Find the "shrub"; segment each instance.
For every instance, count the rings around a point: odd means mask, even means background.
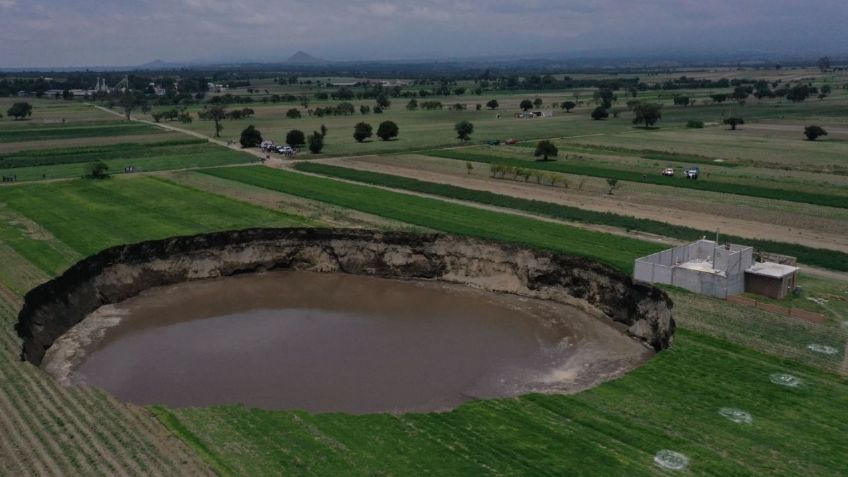
[[[815,125],[812,125],[805,127],[804,133],[809,141],[815,141],[818,137],[822,136],[826,136],[828,133],[824,129],[819,126]]]
[[[704,122],[699,120],[689,120],[686,125],[687,128],[704,128]]]
[[[320,153],[324,146],[324,136],[320,132],[316,131],[308,137],[308,146],[311,153],[316,154]]]
[[[286,136],[286,143],[290,146],[295,147],[304,145],[306,142],[305,134],[299,130],[295,129],[288,132]]]
[[[372,136],[372,127],[369,123],[361,122],[355,125],[355,130],[353,136],[356,141],[361,143],[366,139]]]
[[[383,121],[378,127],[376,134],[384,141],[388,141],[398,136],[399,134],[399,128],[395,122],[391,121]]]
[[[597,106],[592,112],[591,115],[592,119],[597,120],[601,120],[605,119],[609,117],[609,113],[607,109],[601,106]]]
[[[241,132],[240,143],[243,148],[247,148],[258,147],[262,143],[263,139],[261,133],[251,124]]]

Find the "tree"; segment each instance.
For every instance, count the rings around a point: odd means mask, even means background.
[[[221,106],[214,106],[203,111],[198,113],[199,117],[202,119],[208,119],[214,121],[215,129],[215,136],[220,138],[220,133],[223,128],[221,121],[228,117],[228,112]]]
[[[611,178],[607,178],[606,180],[608,187],[608,195],[613,195],[614,190],[618,189],[620,187],[618,179]]]
[[[365,105],[361,105],[359,109],[361,114],[364,115],[368,114],[372,111],[371,110],[370,106]]]
[[[417,99],[413,98],[406,104],[406,109],[410,111],[414,111],[418,109],[418,104]]]
[[[27,102],[15,102],[7,111],[7,116],[15,118],[13,119],[18,120],[31,116],[32,112],[32,105]]]
[[[258,130],[252,125],[250,125],[242,131],[240,137],[240,143],[243,148],[248,148],[257,147],[263,142],[263,138],[259,130]]]
[[[565,109],[568,114],[577,104],[575,102],[571,101],[564,101],[561,105],[562,109]]]
[[[739,125],[743,125],[744,123],[744,119],[740,117],[728,117],[723,120],[723,123],[731,126],[731,130],[736,130],[738,124]]]
[[[633,121],[632,119],[633,124],[637,124],[644,123],[646,129],[652,126],[662,118],[661,110],[662,106],[661,104],[640,102],[639,104],[634,106],[633,110],[634,116]]]
[[[466,170],[468,175],[470,175],[472,172],[474,168],[473,164],[469,161],[466,161],[465,166],[466,164]]]
[[[286,138],[286,143],[290,146],[295,147],[304,145],[306,142],[305,134],[301,131],[296,129],[293,129],[287,133]]]
[[[131,112],[139,108],[144,111],[149,109],[149,106],[144,98],[129,92],[125,92],[121,97],[119,101],[119,105],[124,111],[127,121],[131,120]]]
[[[608,109],[613,105],[611,104],[617,100],[616,96],[613,90],[609,88],[602,88],[597,91],[593,93],[593,98],[596,102],[600,102],[602,107]]]
[[[291,108],[286,112],[286,116],[291,119],[298,119],[302,117],[302,115],[299,109],[295,108]]]
[[[607,109],[601,106],[597,106],[592,112],[591,115],[592,119],[597,120],[601,120],[605,119],[609,117],[609,113]]]
[[[326,137],[328,130],[328,128],[323,124],[321,124],[320,131],[322,138]]]
[[[319,154],[322,150],[324,146],[324,137],[320,132],[316,131],[308,137],[308,146],[311,153],[315,154]]]
[[[789,89],[786,95],[786,99],[793,102],[799,102],[803,101],[809,97],[811,93],[811,88],[806,85],[796,85]]]
[[[822,136],[826,136],[828,134],[824,129],[819,126],[815,125],[811,125],[805,127],[804,133],[809,141],[815,141],[818,137]]]
[[[558,150],[556,146],[551,141],[547,140],[543,140],[538,143],[534,153],[535,158],[542,157],[542,161],[548,161],[550,157],[556,157],[558,154]]]
[[[384,141],[388,141],[398,136],[399,134],[399,129],[396,123],[392,121],[383,121],[378,127],[376,134]]]
[[[722,103],[727,99],[728,95],[723,93],[721,94],[716,94],[710,95],[710,98],[716,103]]]
[[[109,167],[104,162],[100,161],[96,161],[89,164],[86,168],[87,173],[85,177],[92,179],[104,179],[109,177],[108,171]]]
[[[455,124],[455,130],[457,134],[457,138],[463,141],[469,141],[470,137],[474,130],[474,127],[472,123],[468,121],[462,121]]]
[[[689,105],[691,101],[690,97],[686,96],[675,96],[673,99],[673,103],[676,105],[681,105],[685,107]]]
[[[816,63],[819,68],[822,72],[826,72],[831,66],[831,62],[829,57],[828,56],[824,56],[820,58],[819,58]]]
[[[494,99],[492,99],[486,103],[486,107],[487,107],[492,110],[494,110],[498,109],[499,105],[498,101]]]
[[[533,108],[533,103],[530,99],[525,99],[520,102],[520,108],[525,111],[527,111]]]
[[[381,109],[387,109],[391,105],[391,101],[388,98],[383,92],[376,97],[376,105]]]
[[[534,99],[533,104],[536,108],[540,108],[543,104],[543,100],[540,98],[538,97]]]
[[[372,136],[372,127],[369,123],[361,122],[355,125],[355,130],[353,136],[356,141],[361,143],[366,139]]]

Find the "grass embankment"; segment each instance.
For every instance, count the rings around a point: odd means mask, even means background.
[[[83,180],[0,188],[0,203],[26,219],[4,224],[0,229],[0,239],[39,268],[51,274],[56,274],[79,258],[95,253],[107,247],[140,240],[223,230],[262,226],[289,226],[309,224],[306,219],[278,212],[178,185],[158,178],[137,176],[99,180]]]
[[[100,161],[107,165],[110,173],[122,173],[127,166],[133,166],[136,172],[169,170],[191,168],[211,167],[249,162],[255,160],[253,156],[216,145],[202,139],[188,139],[146,143],[122,143],[110,145],[75,148],[66,148],[39,150],[32,150],[0,155],[0,171],[3,175],[16,176],[18,182],[25,181],[77,177],[86,175],[89,162]]]
[[[30,127],[20,127],[4,129],[0,129],[0,142],[17,142],[66,139],[115,136],[161,133],[163,131],[151,125],[134,122],[120,122],[114,121],[100,124],[57,126],[40,126],[35,124]]]
[[[260,167],[205,169],[204,173],[294,195],[324,202],[448,233],[473,236],[533,246],[586,257],[605,262],[629,273],[635,258],[661,250],[663,246],[648,242],[544,221],[421,197],[291,172]]]
[[[688,227],[669,224],[655,220],[639,218],[606,212],[591,211],[559,204],[498,194],[450,185],[427,182],[415,179],[316,163],[298,163],[295,168],[302,171],[387,187],[406,190],[522,211],[553,218],[577,222],[606,225],[628,230],[634,230],[684,240],[697,240],[709,232]],[[813,248],[795,244],[723,235],[724,239],[733,242],[744,243],[765,251],[796,256],[803,264],[843,271],[848,271],[848,254],[840,252]]]
[[[842,196],[748,185],[743,185],[711,180],[688,180],[681,178],[659,176],[630,171],[557,161],[535,161],[493,156],[457,150],[434,150],[424,153],[434,157],[508,166],[529,169],[535,169],[561,173],[604,178],[713,192],[741,195],[775,200],[779,200],[842,208],[848,208],[848,197]]]

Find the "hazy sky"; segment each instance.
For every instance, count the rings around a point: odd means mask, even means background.
[[[584,1],[556,0],[403,0],[397,1],[311,0],[0,0],[0,67],[134,65],[160,58],[170,62],[198,59],[282,60],[299,49],[327,59],[388,59],[540,53],[570,53],[589,50],[649,53],[675,50],[724,53],[754,51],[841,54],[848,52],[848,0],[590,0]]]

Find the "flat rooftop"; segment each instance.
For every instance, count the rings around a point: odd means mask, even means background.
[[[757,275],[774,278],[781,278],[795,273],[800,269],[797,267],[770,262],[758,262],[749,267],[745,272]]]
[[[679,264],[677,267],[706,273],[711,273],[720,275],[724,276],[726,271],[714,269],[712,262],[705,260],[700,259],[696,259]]]

